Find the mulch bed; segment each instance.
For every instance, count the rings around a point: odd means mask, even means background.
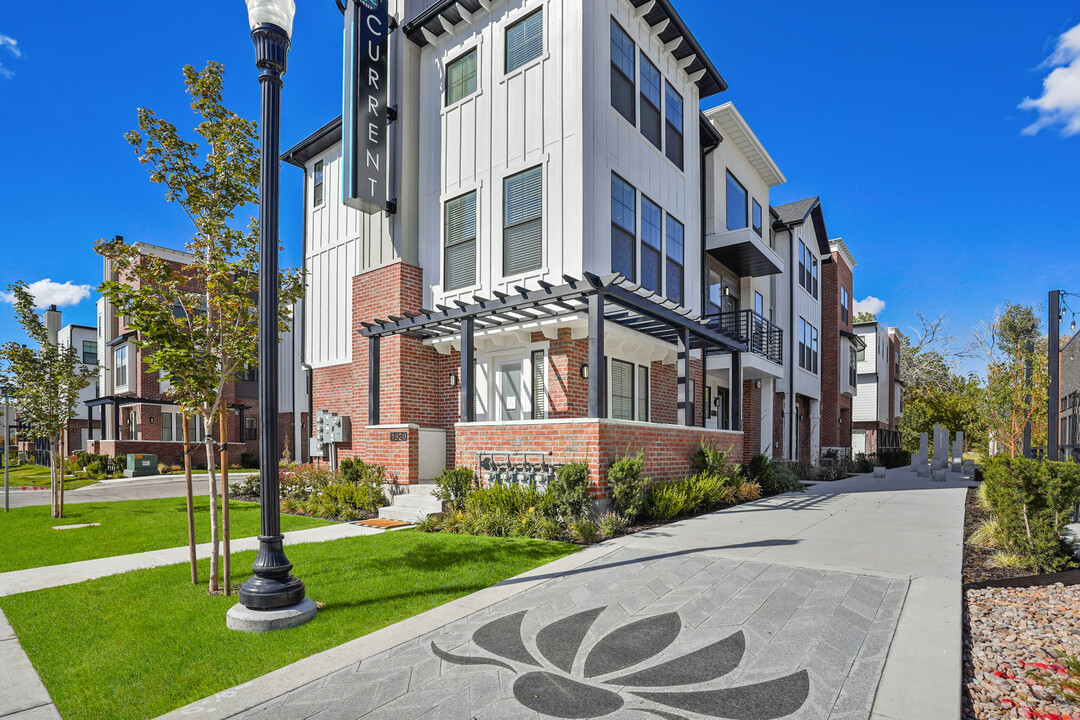
[[[964,584],[992,580],[1000,580],[1037,574],[1037,570],[1032,568],[1011,568],[991,567],[990,561],[997,551],[972,545],[966,542],[984,520],[990,519],[991,514],[979,505],[977,488],[969,488],[967,492],[964,531],[964,540],[962,574]]]

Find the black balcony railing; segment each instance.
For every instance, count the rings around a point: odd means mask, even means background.
[[[747,343],[748,351],[762,356],[778,365],[783,363],[783,330],[753,310],[740,311],[712,314],[707,316],[710,325]]]

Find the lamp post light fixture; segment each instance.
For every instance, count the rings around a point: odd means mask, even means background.
[[[227,624],[232,629],[260,631],[300,625],[313,617],[317,607],[305,594],[304,584],[290,573],[292,566],[284,552],[280,523],[277,426],[278,422],[277,348],[278,344],[278,252],[280,97],[295,12],[295,0],[246,0],[251,36],[255,47],[261,94],[260,138],[261,144],[258,314],[259,384],[261,532],[257,557],[253,564],[253,575],[241,587],[238,594],[240,603],[228,611]]]

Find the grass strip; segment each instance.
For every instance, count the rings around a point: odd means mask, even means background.
[[[0,572],[5,572],[183,546],[187,544],[186,502],[183,497],[146,500],[65,504],[64,519],[51,518],[49,505],[13,508],[9,513],[0,513]],[[236,539],[257,536],[260,530],[260,507],[257,503],[230,501],[231,536]],[[206,496],[194,497],[196,540],[201,543],[210,541],[210,499]],[[324,520],[282,514],[281,519],[283,532],[330,524]],[[53,530],[54,526],[100,522],[100,526],[61,531]]]
[[[409,530],[287,547],[287,552],[310,597],[324,605],[314,620],[301,627],[267,633],[246,633],[227,630],[224,616],[237,598],[208,596],[204,586],[191,586],[185,565],[142,570],[81,583],[0,598],[1,607],[65,720],[100,718],[127,720],[151,718],[252,679],[290,663],[420,613],[576,551],[573,545],[534,540],[421,533]],[[256,554],[249,551],[235,554],[236,582],[244,581]]]

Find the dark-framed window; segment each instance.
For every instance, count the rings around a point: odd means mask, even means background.
[[[683,101],[682,97],[669,82],[665,84],[665,126],[666,130],[665,145],[665,151],[667,158],[681,170],[684,165],[683,118]]]
[[[761,237],[762,235],[762,208],[756,199],[752,199],[752,229]]]
[[[728,230],[747,228],[748,196],[745,187],[728,170],[726,184],[726,225]]]
[[[251,417],[245,417],[244,437],[245,441],[253,441],[258,440],[258,422],[257,418]]]
[[[173,441],[173,412],[163,411],[161,414],[161,440],[164,441],[169,442]],[[178,440],[182,440],[182,438],[178,438]]]
[[[611,60],[610,83],[611,105],[632,124],[636,124],[634,83],[635,71],[635,45],[626,32],[625,32],[612,17],[610,50]]]
[[[799,284],[816,299],[818,296],[818,260],[804,243],[800,239],[799,246],[800,251],[799,274]]]
[[[661,108],[661,79],[660,72],[643,53],[639,52],[640,118],[640,132],[658,149],[662,147]]]
[[[504,181],[504,275],[512,275],[540,268],[543,262],[542,199],[542,167],[538,166],[508,177]]]
[[[541,56],[543,52],[543,12],[541,8],[519,21],[508,27],[506,31],[506,72],[510,72]]]
[[[544,350],[534,350],[531,354],[531,367],[533,379],[532,386],[532,419],[546,419],[546,354]]]
[[[611,241],[611,270],[621,274],[632,282],[636,280],[636,193],[635,188],[613,172],[611,186],[611,216],[612,220]]]
[[[846,287],[841,287],[840,300],[841,317],[843,324],[848,324],[849,320],[850,297]]]
[[[819,349],[818,329],[804,319],[800,317],[799,360],[800,367],[814,374],[818,373]]]
[[[819,265],[817,257],[811,257],[812,273],[812,289],[811,293],[815,300],[818,296],[819,284],[818,273]]]
[[[320,160],[314,164],[313,173],[313,206],[318,207],[322,205],[324,200],[324,161]]]
[[[245,364],[241,369],[237,371],[236,378],[237,382],[258,382],[257,367],[255,366]]]
[[[853,388],[857,386],[857,352],[853,349],[849,347],[849,385]]]
[[[666,216],[666,294],[667,298],[681,305],[684,299],[684,236],[685,232],[683,224],[678,221],[670,215]]]
[[[445,279],[446,289],[452,290],[473,285],[476,281],[477,250],[476,243],[476,191],[448,200],[445,204],[444,220],[445,226]]]
[[[659,206],[643,195],[641,201],[641,276],[640,283],[646,289],[657,293],[661,293],[661,281],[662,263],[661,259],[662,235],[662,221],[663,213]]]
[[[646,422],[649,420],[649,391],[650,387],[649,378],[649,367],[639,365],[637,371],[638,403],[636,420]]]
[[[718,418],[718,429],[730,429],[730,392],[728,388],[722,387],[717,387],[715,401]]]
[[[98,365],[97,346],[97,341],[82,340],[82,362],[85,364],[94,365]]]
[[[635,367],[634,363],[611,359],[611,418],[621,420],[632,420],[635,407],[634,382]]]
[[[451,105],[467,97],[475,92],[477,88],[477,51],[475,48],[446,65],[446,106]]]

